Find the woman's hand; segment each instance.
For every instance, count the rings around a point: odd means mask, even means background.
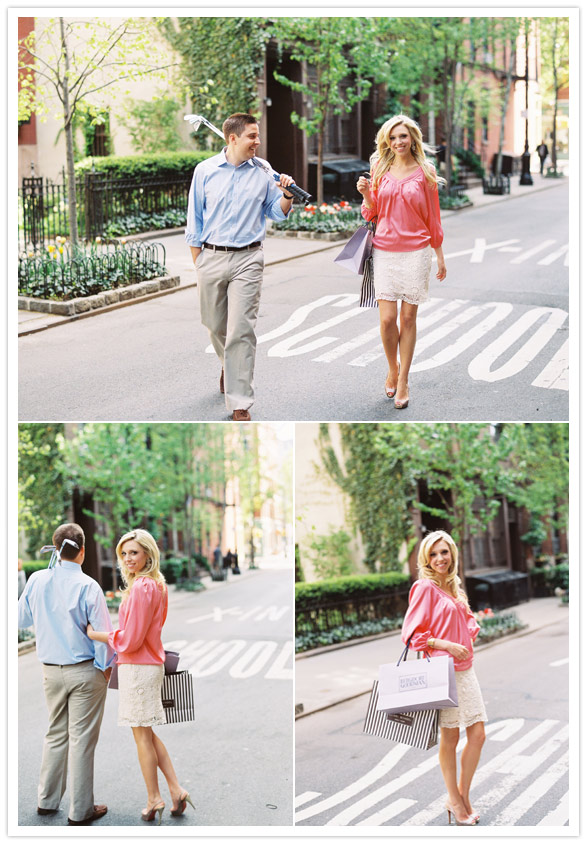
[[[456,659],[462,661],[466,660],[470,654],[468,649],[460,644],[454,642],[437,639],[435,639],[434,648],[446,651]]]
[[[358,191],[364,196],[370,193],[370,180],[362,175],[358,180],[356,186]]]
[[[99,641],[104,643],[108,643],[108,632],[99,632],[93,629],[92,624],[88,623],[86,631],[89,638],[95,641]]]
[[[443,281],[446,277],[447,273],[446,266],[443,253],[442,248],[437,248],[435,251],[436,253],[438,270],[437,271],[436,277],[439,281]]]

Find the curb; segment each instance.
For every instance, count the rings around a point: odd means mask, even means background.
[[[478,653],[494,646],[494,645],[506,643],[517,638],[524,637],[542,629],[558,624],[558,620],[544,625],[540,625],[532,627],[528,623],[526,628],[505,636],[497,638],[476,648],[474,653]],[[371,688],[349,695],[323,705],[317,706],[307,711],[296,712],[300,705],[295,705],[296,711],[295,720],[323,711],[365,695],[371,692]],[[378,639],[377,636],[369,638],[369,640]],[[352,645],[350,642],[345,645]]]

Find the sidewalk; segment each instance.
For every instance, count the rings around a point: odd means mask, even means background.
[[[160,243],[165,247],[165,263],[170,275],[180,277],[180,286],[175,288],[120,303],[80,315],[72,316],[49,315],[45,313],[18,310],[19,336],[29,334],[76,320],[89,318],[113,309],[125,307],[160,296],[165,296],[174,292],[196,287],[196,278],[189,249],[185,242],[183,229],[152,232],[133,237],[137,240],[148,240]],[[309,238],[270,236],[264,241],[265,265],[270,266],[338,247],[347,240],[329,241]],[[441,211],[442,218],[446,219],[455,215],[462,215],[484,206],[507,201],[539,191],[546,190],[567,182],[568,178],[556,179],[541,178],[539,174],[531,174],[534,181],[533,186],[520,186],[518,176],[511,181],[511,193],[507,195],[484,195],[481,186],[465,191],[474,205],[458,211]]]
[[[358,642],[337,645],[297,655],[295,669],[295,693],[296,719],[300,718],[370,692],[380,664],[387,663],[399,657],[404,647],[400,634],[396,633],[362,639]],[[568,619],[568,606],[562,606],[558,597],[546,597],[529,601],[505,610],[513,610],[528,627],[509,636],[476,647],[477,653],[511,639],[525,636],[546,627]]]

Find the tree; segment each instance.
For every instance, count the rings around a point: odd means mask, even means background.
[[[557,174],[557,134],[558,102],[559,92],[569,84],[569,19],[562,17],[539,18],[542,69],[541,78],[541,91],[546,100],[551,100],[553,113],[552,134],[550,148],[551,160],[554,174]]]
[[[106,20],[77,21],[61,17],[48,19],[46,27],[40,32],[32,32],[19,42],[19,119],[25,119],[33,113],[39,116],[48,113],[53,102],[58,101],[58,115],[63,127],[66,143],[66,163],[70,240],[75,249],[79,247],[74,162],[73,123],[81,103],[90,102],[94,105],[103,105],[101,98],[106,89],[128,82],[158,75],[161,81],[166,80],[162,72],[173,65],[169,63],[161,64],[151,59],[160,53],[153,41],[151,23],[142,19],[129,18],[115,23]]]
[[[63,475],[58,465],[60,450],[57,437],[63,433],[63,424],[23,423],[19,425],[18,456],[18,470],[19,486],[18,497],[20,530],[25,533],[27,545],[27,554],[32,558],[36,557],[40,547],[50,542],[53,533],[57,526],[67,520],[66,516],[68,502]]]
[[[231,114],[237,112],[259,113],[258,80],[264,69],[265,47],[269,37],[266,27],[266,19],[242,17],[181,17],[176,19],[168,18],[160,19],[159,26],[165,37],[182,58],[181,66],[186,93],[190,97],[194,111],[202,114],[215,124],[221,124]]]
[[[302,80],[293,80],[278,71],[273,72],[278,82],[303,95],[305,105],[302,113],[292,112],[291,121],[309,136],[316,134],[318,142],[317,165],[317,202],[321,205],[323,198],[322,173],[327,124],[329,116],[351,111],[354,105],[365,98],[375,78],[382,76],[384,60],[388,58],[378,35],[377,24],[369,18],[338,17],[288,18],[282,17],[274,19],[271,32],[281,50],[287,50],[290,59],[302,63]]]
[[[503,47],[505,53],[509,54],[507,60],[507,69],[498,69],[494,64],[493,71],[501,80],[501,92],[502,96],[500,122],[499,146],[498,150],[495,173],[498,180],[501,178],[504,136],[507,110],[516,76],[517,40],[522,22],[519,18],[491,19],[492,39],[494,45]],[[496,57],[492,53],[492,58]]]

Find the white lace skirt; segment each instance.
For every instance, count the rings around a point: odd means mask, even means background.
[[[394,252],[373,248],[373,264],[375,299],[393,301],[402,300],[408,303],[416,305],[426,302],[429,298],[429,282],[432,260],[432,248],[428,246],[419,250],[407,252]]]
[[[441,728],[467,728],[478,722],[487,722],[487,716],[480,687],[473,667],[466,670],[455,672],[458,701],[458,707],[440,709],[439,718],[439,724]]]
[[[118,664],[119,697],[118,726],[152,726],[165,724],[166,720],[161,697],[161,689],[164,673],[164,665]]]

